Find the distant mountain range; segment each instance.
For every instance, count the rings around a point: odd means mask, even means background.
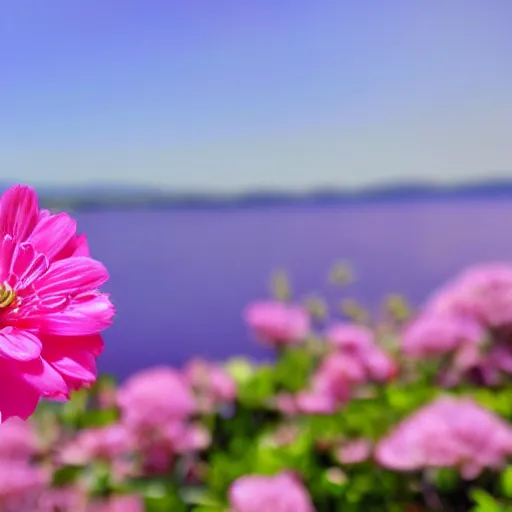
[[[476,182],[450,185],[442,185],[427,183],[407,183],[367,187],[356,190],[348,190],[329,188],[312,190],[304,192],[265,190],[229,194],[190,192],[173,192],[164,189],[126,185],[111,185],[93,184],[85,186],[36,186],[42,204],[48,208],[82,210],[125,209],[203,208],[233,208],[267,206],[291,206],[336,205],[381,202],[395,202],[438,200],[508,198],[512,199],[512,179],[489,179]],[[9,187],[10,183],[0,183],[0,191]]]

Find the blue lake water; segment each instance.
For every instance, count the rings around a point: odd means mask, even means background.
[[[79,230],[88,234],[93,255],[104,262],[110,270],[111,278],[108,288],[119,313],[115,323],[105,334],[107,347],[101,358],[100,369],[124,377],[136,370],[159,363],[182,364],[187,358],[196,355],[219,359],[238,354],[260,356],[264,353],[252,340],[241,319],[241,311],[247,302],[268,296],[268,278],[274,269],[283,268],[289,271],[297,295],[327,291],[330,298],[341,295],[327,284],[326,276],[333,262],[340,259],[352,261],[359,279],[344,292],[372,307],[388,292],[402,292],[417,304],[436,286],[467,265],[483,261],[512,259],[512,200],[465,200],[456,202],[436,201],[390,204],[368,204],[333,207],[272,208],[224,210],[115,211],[78,213]]]

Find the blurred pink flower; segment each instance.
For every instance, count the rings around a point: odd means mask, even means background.
[[[65,486],[63,487],[55,487],[45,489],[39,498],[36,510],[34,511],[41,512],[86,512],[87,498],[86,490],[78,486]]]
[[[232,485],[229,491],[230,511],[235,512],[261,512],[265,511],[278,512],[315,512],[311,499],[302,483],[293,476],[287,473],[282,473],[274,476],[246,475],[236,480]]]
[[[76,237],[76,222],[65,213],[50,215],[48,211],[39,212],[37,197],[33,189],[23,186],[14,186],[5,192],[0,201],[0,390],[0,422],[14,415],[25,419],[32,414],[41,397],[58,397],[66,399],[71,391],[90,384],[96,380],[96,358],[104,348],[99,332],[110,325],[115,310],[106,295],[99,292],[98,288],[108,280],[108,273],[103,265],[89,257],[85,237]]]
[[[139,432],[148,429],[158,428],[163,425],[188,418],[196,409],[195,399],[184,376],[170,367],[160,366],[139,372],[128,379],[118,391],[118,402],[122,415],[122,422],[131,429]]]
[[[493,328],[507,326],[512,326],[512,265],[508,263],[491,263],[470,267],[435,293],[426,304],[426,310],[470,317],[485,326]]]
[[[334,413],[339,407],[340,403],[330,394],[324,390],[313,389],[311,390],[305,390],[298,393],[296,399],[297,410],[304,414],[319,415],[328,415]]]
[[[298,426],[293,424],[283,424],[279,425],[269,438],[271,443],[275,446],[281,447],[289,445],[296,441],[300,433],[300,430]]]
[[[34,455],[38,451],[39,445],[39,440],[33,427],[29,422],[24,421],[14,416],[0,425],[0,460],[7,461],[26,461]]]
[[[47,472],[40,468],[34,467],[25,462],[4,460],[0,462],[0,509],[3,512],[10,512],[33,511],[37,510],[38,501],[43,491],[47,486],[50,480],[50,476]]]
[[[359,354],[369,351],[374,347],[374,336],[371,330],[363,326],[355,324],[342,322],[337,322],[328,328],[325,334],[326,338],[330,344],[346,353]]]
[[[87,508],[87,512],[144,512],[145,508],[142,500],[139,496],[133,495],[117,495],[103,501],[98,501],[94,502]]]
[[[154,431],[151,437],[144,436],[139,438],[138,444],[138,448],[142,461],[145,474],[159,474],[167,472],[173,465],[177,454],[189,454],[203,450],[209,446],[211,440],[209,432],[203,426],[177,420],[161,426],[158,431]]]
[[[300,306],[287,304],[276,301],[263,301],[251,304],[244,310],[244,319],[255,333],[262,341],[275,345],[287,344],[299,342],[309,333],[310,327],[310,320],[306,309]]]
[[[409,471],[432,467],[450,467],[459,468],[464,478],[471,479],[479,475],[483,468],[500,469],[512,452],[512,427],[489,411],[483,408],[468,398],[443,397],[425,406],[402,422],[386,437],[377,444],[375,455],[377,460],[382,466],[399,471]]]
[[[367,378],[366,370],[360,359],[353,356],[349,356],[339,353],[332,353],[325,357],[316,371],[313,377],[312,384],[313,389],[332,397],[338,402],[344,402],[350,399],[352,390],[354,385],[366,382]]]
[[[372,444],[366,439],[353,439],[355,440],[350,440],[344,443],[335,450],[335,457],[343,464],[354,464],[366,461],[371,456],[372,450]]]
[[[395,363],[388,355],[375,344],[372,333],[368,329],[356,325],[339,323],[331,327],[326,334],[328,341],[335,347],[335,351],[327,354],[313,374],[310,387],[297,395],[297,405],[301,412],[308,414],[331,414],[350,400],[356,386],[370,382],[383,382],[394,377],[397,370]]]
[[[462,348],[468,345],[477,345],[485,339],[485,332],[479,324],[470,318],[447,314],[425,313],[405,327],[401,339],[402,348],[405,354],[416,357],[424,357],[442,355]]]
[[[368,328],[354,324],[338,322],[332,325],[326,332],[326,338],[329,343],[336,348],[337,352],[345,357],[346,367],[345,373],[358,375],[357,380],[377,381],[378,382],[386,381],[395,377],[397,370],[395,362],[376,343],[374,333]]]
[[[274,401],[274,405],[277,410],[283,414],[289,416],[295,415],[299,410],[297,405],[297,401],[295,396],[289,393],[282,392],[275,396]]]
[[[169,439],[173,446],[174,450],[178,453],[183,453],[200,451],[206,449],[209,445],[211,441],[211,437],[209,431],[201,425],[188,423],[183,423],[169,433]]]
[[[124,425],[114,424],[101,428],[92,428],[79,431],[76,436],[71,442],[64,446],[60,453],[60,458],[61,463],[73,465],[85,465],[96,459],[102,459],[111,461],[118,457],[129,453],[135,441],[131,434]]]
[[[236,383],[226,371],[219,365],[200,359],[193,359],[184,367],[184,373],[190,386],[196,395],[198,406],[205,412],[212,412],[216,406],[232,402],[236,397]]]

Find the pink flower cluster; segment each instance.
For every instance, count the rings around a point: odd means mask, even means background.
[[[66,213],[52,214],[46,210],[39,210],[37,196],[30,187],[14,186],[5,192],[0,201],[0,390],[0,422],[15,415],[25,419],[32,414],[41,398],[67,399],[72,391],[91,384],[96,378],[96,358],[104,348],[99,332],[111,324],[114,309],[107,295],[98,290],[108,279],[108,272],[101,263],[91,258],[85,236],[77,234],[76,222]]]
[[[229,374],[218,365],[209,362],[201,359],[195,358],[188,363],[184,369],[185,378],[195,395],[197,406],[200,411],[204,413],[209,413],[213,412],[219,407],[223,405],[232,403],[236,397],[236,384]]]
[[[512,264],[498,263],[472,267],[436,292],[427,302],[421,314],[405,328],[402,338],[402,346],[405,354],[418,358],[448,356],[452,359],[444,376],[444,382],[451,384],[456,383],[466,376],[476,373],[483,384],[496,384],[501,372],[512,373]]]
[[[195,420],[199,404],[206,394],[209,408],[202,413],[212,414],[224,404],[231,402],[236,396],[235,384],[221,367],[198,360],[180,371],[167,367],[156,367],[134,375],[115,392],[120,414],[118,422],[99,428],[87,428],[77,431],[71,439],[64,429],[53,432],[56,443],[49,447],[36,435],[32,423],[14,417],[0,425],[0,509],[15,512],[34,510],[52,512],[56,509],[66,512],[144,511],[141,499],[131,496],[113,496],[110,500],[89,500],[87,486],[80,483],[65,487],[49,488],[51,470],[66,465],[87,467],[96,462],[109,465],[111,481],[120,484],[127,478],[165,474],[172,469],[177,457],[181,457],[193,471],[196,453],[209,445],[211,434]],[[36,461],[46,459],[46,463],[42,464]]]
[[[425,406],[402,422],[385,438],[376,446],[375,457],[380,464],[391,469],[402,471],[411,471],[431,467],[435,468],[446,467],[458,468],[466,479],[476,478],[484,468],[500,469],[512,452],[512,427],[468,398],[443,397]]]
[[[230,512],[261,512],[265,511],[280,512],[316,512],[307,491],[301,482],[290,473],[282,473],[274,476],[247,475],[240,478],[233,483],[229,492]]]
[[[323,359],[312,377],[310,388],[300,392],[295,398],[285,394],[278,397],[277,407],[285,413],[331,414],[350,400],[358,386],[373,382],[385,382],[395,377],[397,370],[397,366],[389,356],[376,343],[374,335],[371,330],[359,325],[346,323],[338,323],[330,327],[326,333],[326,339],[331,348],[329,352]]]
[[[209,435],[207,431],[190,421],[197,409],[195,397],[185,376],[176,370],[162,366],[143,371],[131,377],[119,390],[118,401],[121,413],[121,420],[133,437],[143,458],[143,465],[145,474],[164,472],[172,466],[176,454],[190,452],[207,447],[209,443]]]
[[[37,458],[45,458],[45,450],[32,423],[16,418],[11,418],[0,425],[0,437],[2,441],[0,451],[0,510],[7,512],[24,512],[28,511],[51,512],[58,510],[64,512],[107,512],[124,511],[143,512],[144,508],[141,499],[135,496],[114,496],[108,500],[88,500],[86,487],[79,484],[62,487],[50,487],[52,471],[51,459],[41,464]],[[107,456],[114,456],[112,446],[119,446],[119,441],[114,441],[116,425],[105,429],[85,430],[78,435],[76,447],[81,447],[81,451],[69,452],[69,446],[66,446],[57,454],[56,468],[61,463],[81,464],[88,465],[94,460]],[[120,450],[115,450],[116,456]],[[68,455],[73,455],[67,460]]]
[[[0,510],[17,512],[23,510],[36,510],[40,496],[48,484],[51,476],[49,472],[42,468],[31,464],[31,458],[36,452],[38,444],[36,435],[31,425],[17,418],[12,418],[0,425],[1,450],[0,455]]]

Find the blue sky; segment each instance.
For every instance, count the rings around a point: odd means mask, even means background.
[[[304,189],[313,186],[352,186],[403,179],[465,180],[490,174],[512,175],[512,2],[508,0],[129,0],[54,0],[45,3],[32,0],[3,0],[0,23],[0,178],[36,183],[125,182],[158,185],[176,189],[233,190],[261,187]]]

